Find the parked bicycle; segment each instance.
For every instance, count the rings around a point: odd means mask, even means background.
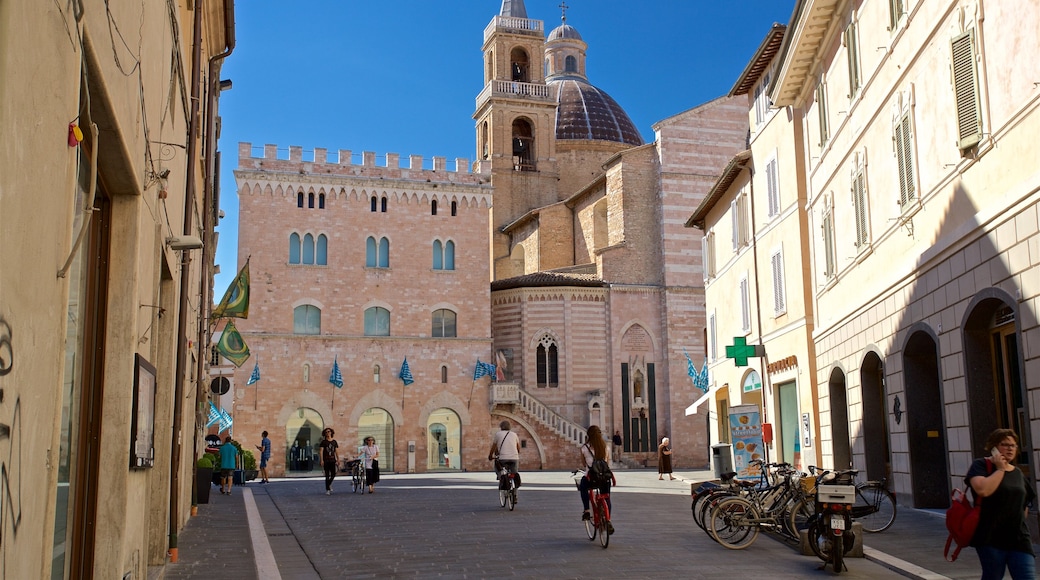
[[[742,549],[752,544],[762,529],[778,534],[784,539],[793,543],[798,541],[798,535],[791,509],[801,501],[802,487],[799,481],[802,474],[787,464],[763,464],[763,481],[773,482],[763,487],[754,482],[746,482],[742,485],[741,494],[722,497],[703,520],[710,536],[725,547],[731,549]]]
[[[851,510],[852,518],[861,524],[863,530],[872,533],[878,533],[886,530],[892,526],[897,514],[896,497],[887,487],[887,478],[855,483],[855,501]],[[822,476],[831,471],[815,466],[808,466],[811,476],[803,479],[803,485],[808,493],[794,510],[800,515],[796,518],[795,529],[806,529],[808,520],[815,512],[815,483]]]
[[[496,460],[495,463],[496,470],[499,476],[499,499],[501,507],[508,507],[509,511],[513,511],[517,502],[517,489],[516,474],[500,461]]]
[[[610,520],[609,493],[601,493],[595,486],[589,489],[590,510],[591,514],[590,519],[583,520],[589,541],[593,541],[598,537],[601,545],[604,549],[608,547],[610,537],[614,532],[614,527]],[[580,481],[585,472],[576,469],[572,474],[576,486],[580,485]]]

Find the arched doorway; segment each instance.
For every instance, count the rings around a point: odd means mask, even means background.
[[[918,508],[944,508],[949,506],[949,481],[941,393],[941,383],[937,343],[929,332],[918,330],[911,334],[903,351],[903,373],[906,402],[907,428],[914,506]]]
[[[1017,465],[1023,469],[1029,478],[1032,474],[1030,430],[1027,421],[1029,414],[1028,403],[1023,388],[1018,315],[1012,299],[995,290],[989,290],[979,294],[976,304],[968,310],[963,327],[964,351],[971,440],[973,455],[985,454],[981,446],[989,433],[998,428],[1012,429],[1019,435],[1020,443]]]
[[[320,470],[319,462],[317,454],[322,431],[324,427],[324,421],[320,414],[313,409],[302,407],[296,410],[286,422],[286,464],[288,473],[307,473]]]
[[[890,477],[890,453],[883,363],[880,357],[874,352],[868,352],[861,363],[860,376],[863,403],[862,414],[862,424],[867,478],[872,480]]]
[[[384,409],[372,407],[366,410],[358,420],[358,438],[355,445],[361,446],[366,437],[374,437],[379,448],[379,471],[388,473],[394,471],[394,425],[392,416]],[[349,453],[355,453],[357,448],[349,449]]]
[[[846,378],[844,372],[838,368],[833,368],[828,384],[829,388],[831,429],[833,468],[838,469],[848,469],[852,463],[848,413],[848,408]]]
[[[427,424],[427,470],[434,470],[452,469],[457,470],[461,468],[461,422],[458,415],[452,410],[447,408],[441,408],[432,412],[429,416]]]

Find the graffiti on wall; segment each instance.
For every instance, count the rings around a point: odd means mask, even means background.
[[[21,434],[20,398],[15,398],[12,404],[5,395],[6,384],[0,380],[0,575],[5,575],[7,550],[12,539],[16,536],[22,519],[21,498]],[[14,363],[14,358],[11,327],[4,318],[0,317],[0,379],[10,373]]]

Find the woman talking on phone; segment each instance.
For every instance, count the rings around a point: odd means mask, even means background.
[[[1018,454],[1018,435],[1011,429],[997,429],[991,433],[986,442],[986,448],[990,450],[990,456],[976,459],[972,464],[964,480],[972,488],[977,502],[981,500],[981,510],[977,528],[970,545],[976,548],[982,568],[982,580],[998,580],[1004,577],[1005,568],[1014,580],[1035,580],[1035,557],[1026,520],[1029,506],[1037,495],[1023,474],[1014,464]]]

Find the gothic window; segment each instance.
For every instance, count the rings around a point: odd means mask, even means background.
[[[318,196],[319,209],[324,209],[325,207],[325,195],[326,194],[322,193]]]
[[[315,206],[315,196],[313,192],[312,192],[308,194],[308,208],[314,208]]]
[[[304,195],[302,191],[298,193],[297,198],[297,203],[299,208],[303,208],[304,206]]]
[[[432,319],[432,328],[431,337],[457,337],[456,324],[456,313],[447,309],[438,309],[433,312]]]
[[[387,212],[387,199],[385,196],[381,198],[380,206],[380,210],[383,214]]]
[[[547,334],[540,341],[536,350],[536,356],[537,386],[541,388],[548,387],[558,387],[558,349],[554,339]]]
[[[446,366],[442,365],[440,368],[441,382],[442,384],[446,384],[448,382],[447,379],[447,373],[448,371]]]
[[[313,235],[309,234],[306,234],[303,239],[302,252],[302,264],[314,264],[314,248],[315,244]]]
[[[370,201],[371,208],[370,212],[376,212],[377,210],[377,198],[373,196]]]
[[[301,240],[299,234],[295,233],[290,234],[289,247],[289,264],[301,264]]]
[[[321,312],[318,307],[311,305],[302,305],[294,308],[294,334],[315,335],[320,334],[321,328]]]
[[[457,216],[457,202],[452,200],[451,205],[451,216]]]
[[[437,200],[435,199],[431,201],[431,215],[437,215]]]
[[[376,241],[375,237],[369,236],[366,242],[366,267],[377,268],[389,268],[389,242],[387,238],[383,237]]]
[[[327,237],[323,234],[317,235],[316,250],[316,258],[315,263],[318,265],[327,265]]]
[[[388,310],[380,307],[373,307],[365,310],[364,315],[364,336],[390,336],[390,314]]]
[[[454,253],[455,246],[453,241],[448,241],[443,243],[439,240],[434,240],[433,247],[432,266],[434,270],[454,270]]]

